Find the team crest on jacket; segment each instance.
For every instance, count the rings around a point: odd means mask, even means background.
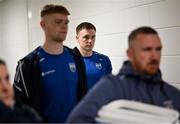
[[[71,72],[76,72],[76,67],[75,63],[69,63],[69,68]]]
[[[96,69],[100,69],[98,70],[102,69],[102,67],[101,63],[96,63]]]

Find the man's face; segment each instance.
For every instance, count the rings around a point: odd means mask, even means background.
[[[6,66],[2,64],[0,64],[0,100],[6,105],[10,107],[11,105],[12,107],[14,96],[13,89],[9,80],[9,76]]]
[[[42,18],[41,23],[41,25],[44,31],[45,31],[46,39],[51,40],[56,42],[60,42],[60,43],[64,41],[66,38],[67,33],[68,29],[68,25],[69,21],[67,15],[56,13],[55,14],[51,14],[47,15],[46,16]]]
[[[93,49],[95,43],[96,35],[96,31],[93,29],[81,29],[83,30],[79,31],[76,37],[76,38],[79,43],[80,49],[87,52],[91,52]]]
[[[161,51],[162,47],[161,42],[158,36],[159,35],[151,34],[138,34],[134,41],[133,41],[132,45],[128,50],[128,56],[134,67],[137,72],[141,73],[145,73],[151,75],[153,75],[157,73],[159,68],[161,55]]]

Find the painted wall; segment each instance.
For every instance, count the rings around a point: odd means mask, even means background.
[[[112,62],[113,66],[113,73],[116,74],[119,70],[124,60],[128,58],[126,57],[127,41],[127,37],[131,30],[140,26],[144,25],[148,25],[154,27],[159,32],[163,45],[162,61],[161,66],[162,71],[164,80],[165,80],[176,86],[180,88],[180,68],[180,50],[179,46],[180,36],[180,0],[5,0],[0,7],[3,11],[0,26],[2,30],[0,34],[2,34],[2,43],[0,37],[0,45],[3,49],[3,54],[4,58],[8,61],[10,69],[12,75],[15,71],[15,67],[18,59],[22,57],[32,50],[36,47],[42,44],[44,40],[44,35],[39,25],[40,17],[40,11],[43,6],[48,3],[56,3],[61,4],[67,7],[72,15],[69,16],[70,22],[68,35],[65,44],[69,46],[69,47],[73,47],[77,45],[75,38],[75,27],[80,23],[84,21],[88,21],[93,23],[97,29],[97,38],[94,50],[105,54],[109,56]]]
[[[3,54],[2,51],[3,53],[2,48],[2,30],[0,30],[0,57],[1,59]],[[1,6],[2,4],[0,2],[0,29],[2,29],[2,7]]]
[[[1,50],[3,54],[2,57],[7,63],[8,65],[11,77],[12,82],[13,81],[16,67],[17,63],[18,60],[28,53],[28,38],[27,19],[27,1],[25,0],[6,0],[1,3],[1,25],[2,41],[0,45],[1,45]]]
[[[30,50],[34,49],[34,48],[43,43],[43,34],[39,24],[40,17],[39,16],[40,9],[47,3],[56,3],[61,4],[65,6],[69,9],[71,14],[69,18],[70,18],[70,22],[68,35],[65,44],[73,48],[77,44],[75,40],[75,29],[78,24],[84,21],[88,21],[93,23],[97,28],[97,38],[94,51],[96,50],[109,56],[112,62],[113,66],[113,73],[116,74],[121,66],[123,61],[128,58],[126,57],[127,41],[127,37],[130,31],[135,28],[139,26],[146,25],[154,27],[159,33],[162,40],[163,46],[162,60],[161,67],[163,75],[163,79],[180,88],[180,75],[179,77],[180,69],[180,50],[179,46],[180,36],[180,0],[73,0],[75,1],[69,0],[42,0],[37,0],[35,1],[29,0],[28,9],[32,16],[29,22],[30,43]]]

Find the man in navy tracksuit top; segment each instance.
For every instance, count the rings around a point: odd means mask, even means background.
[[[75,46],[75,51],[79,52],[82,57],[84,61],[86,71],[86,75],[88,84],[88,89],[92,88],[103,75],[111,74],[112,72],[112,67],[111,62],[108,56],[101,54],[95,51],[93,51],[94,46],[96,38],[96,30],[95,26],[91,23],[87,22],[81,22],[76,28],[76,39],[79,44],[78,50]]]
[[[41,19],[40,23],[45,35],[45,41],[43,45],[37,48],[18,62],[15,78],[14,85],[16,100],[28,105],[36,109],[41,115],[46,122],[65,122],[68,115],[74,107],[87,91],[84,87],[84,82],[83,69],[83,59],[81,63],[81,57],[76,55],[70,48],[64,46],[63,42],[66,38],[67,33],[68,29],[68,24],[69,20],[68,18],[69,12],[64,6],[58,5],[49,4],[44,6],[41,12]]]
[[[171,108],[176,110],[180,112],[180,91],[162,80],[161,73],[159,67],[160,62],[162,45],[159,37],[157,32],[153,28],[149,27],[140,27],[131,32],[128,38],[128,48],[127,53],[129,60],[125,61],[118,75],[115,76],[111,75],[106,76],[99,81],[98,83],[87,95],[73,111],[68,118],[68,122],[95,122],[95,118],[99,109],[104,105],[112,101],[121,99],[132,100],[154,105]]]

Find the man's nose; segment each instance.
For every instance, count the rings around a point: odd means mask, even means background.
[[[67,29],[69,27],[65,24],[63,24],[62,27],[63,29]]]
[[[1,84],[4,92],[8,90],[9,86],[8,82],[5,80],[3,80]]]
[[[160,56],[160,52],[156,50],[152,50],[151,57],[156,60],[158,60]]]
[[[94,40],[91,38],[90,38],[88,39],[88,43],[90,43]]]

